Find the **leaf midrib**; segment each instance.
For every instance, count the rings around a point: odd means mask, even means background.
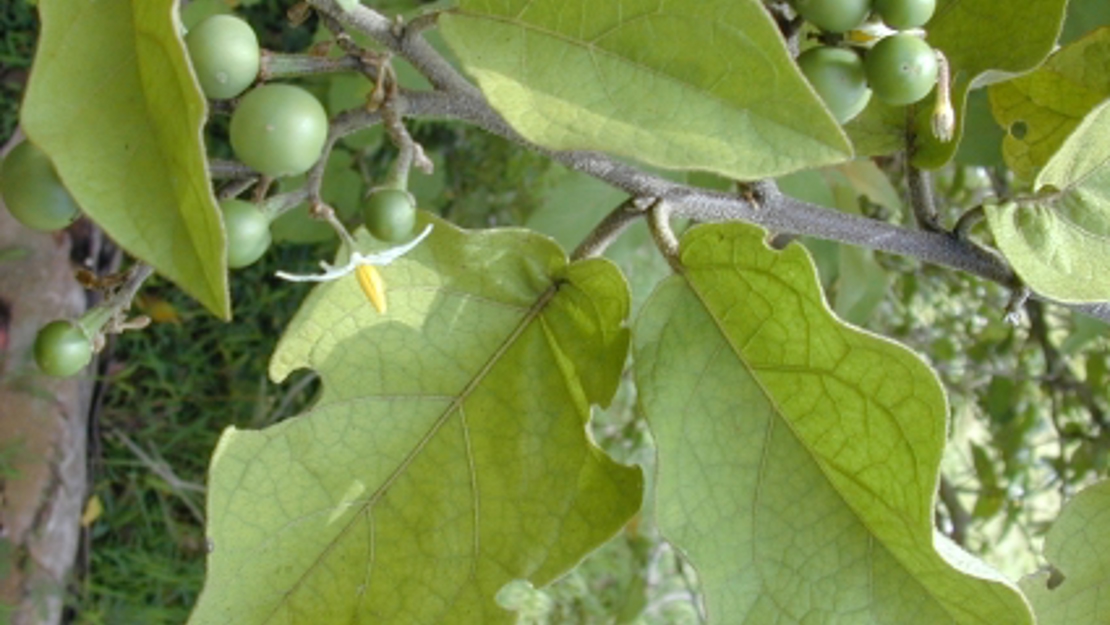
[[[273,609],[263,622],[269,624],[285,604],[285,599],[295,593],[332,550],[338,546],[357,520],[369,511],[387,494],[391,487],[404,473],[452,416],[457,413],[464,422],[464,438],[467,443],[467,458],[471,485],[477,484],[473,461],[469,446],[470,436],[465,421],[463,404],[480,385],[504,355],[541,314],[558,292],[560,286],[556,281],[541,293],[534,304],[528,309],[517,324],[472,377],[465,387],[453,397],[452,401],[435,420],[411,451],[405,455],[386,479],[359,506],[350,506],[354,511],[347,522],[314,560],[306,567],[304,571],[275,604]],[[474,551],[478,550],[479,519],[475,518]],[[367,568],[367,581],[373,568],[373,554]],[[370,544],[375,544],[373,532]],[[372,520],[374,514],[366,514]],[[475,516],[477,517],[477,505],[475,505]],[[376,550],[372,546],[371,555]]]
[[[635,69],[658,77],[675,84],[684,89],[689,89],[716,103],[725,110],[743,112],[777,127],[796,131],[778,121],[757,112],[754,108],[742,107],[721,97],[704,86],[694,84],[650,66],[637,63],[617,52],[586,41],[573,39],[566,35],[526,22],[513,20],[514,18],[475,13],[462,10],[452,12],[462,17],[479,21],[483,20],[500,23],[561,41],[571,47],[580,48],[591,56],[607,56]],[[839,147],[822,140],[814,139],[814,142],[842,152],[843,145]]]
[[[771,423],[770,428],[777,421],[784,423],[798,442],[805,448],[830,487],[837,492],[844,505],[867,531],[871,545],[879,544],[893,559],[899,563],[906,574],[923,592],[951,618],[953,624],[957,623],[957,616],[950,611],[946,603],[938,600],[931,591],[907,569],[899,556],[880,540],[866,519],[862,518],[856,509],[848,503],[846,498],[828,476],[818,456],[810,446],[807,440],[797,432],[772,394],[766,387],[727,331],[709,303],[687,274],[683,274],[682,278],[698,300],[706,314],[711,318],[718,332],[771,407],[775,416]],[[768,273],[769,276],[781,282],[792,291],[796,291],[777,276]],[[761,465],[766,454],[764,449],[761,453]],[[869,578],[872,573],[869,566],[868,571]],[[739,268],[734,267],[738,274]]]

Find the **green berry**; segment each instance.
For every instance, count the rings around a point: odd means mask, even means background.
[[[227,238],[227,267],[235,269],[245,267],[255,262],[267,251],[271,244],[270,218],[254,204],[239,200],[232,199],[221,202],[220,206],[223,213],[224,225]]]
[[[871,10],[871,0],[792,0],[793,7],[803,18],[826,32],[841,33],[855,28],[863,23]]]
[[[43,327],[36,336],[33,351],[36,362],[41,371],[54,377],[69,377],[83,370],[91,360],[93,351],[92,342],[79,325],[67,320],[56,320]]]
[[[882,39],[866,54],[865,63],[866,75],[871,88],[877,97],[890,105],[907,105],[920,101],[931,91],[937,80],[938,64],[934,50],[924,40],[909,34],[895,34]]]
[[[891,28],[898,30],[905,30],[923,27],[933,16],[936,6],[936,0],[874,0],[874,9],[880,16],[885,24]]]
[[[843,124],[858,115],[865,107],[871,96],[871,91],[867,85],[863,62],[859,55],[850,49],[820,46],[807,50],[798,57],[797,62],[803,73],[820,96],[839,123]]]
[[[328,121],[324,108],[314,96],[300,87],[281,84],[269,84],[250,91],[242,98],[231,119],[230,128],[230,140],[234,153],[245,164],[271,177],[289,176],[304,173],[320,158],[327,137]]]
[[[42,231],[53,231],[66,227],[80,216],[80,211],[75,201],[62,184],[49,157],[30,141],[24,141],[11,150],[0,166],[0,193],[11,215],[18,221],[29,228]]]
[[[375,191],[367,200],[363,209],[363,219],[368,231],[377,239],[389,242],[399,242],[408,239],[412,234],[416,220],[416,206],[410,194],[403,190],[386,188]]]
[[[260,66],[260,49],[258,40],[252,28],[242,19],[228,15],[215,15],[204,20],[193,28],[184,39],[193,68],[204,93],[210,99],[229,99],[237,96],[253,83],[258,74]]]

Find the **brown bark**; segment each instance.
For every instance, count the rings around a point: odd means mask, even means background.
[[[67,232],[47,234],[27,230],[10,217],[0,200],[0,602],[13,625],[56,625],[61,619],[66,585],[79,545],[81,513],[85,504],[87,417],[92,390],[91,374],[65,379],[50,378],[41,374],[33,363],[32,346],[39,327],[56,318],[77,318],[86,308],[85,292],[75,280],[70,260],[70,238]]]

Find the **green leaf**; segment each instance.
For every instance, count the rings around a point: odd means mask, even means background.
[[[804,243],[813,257],[829,299],[835,311],[850,323],[864,325],[888,293],[890,279],[876,261],[873,251],[818,239],[803,239]],[[860,214],[861,197],[891,210],[901,210],[901,199],[888,178],[875,164],[868,161],[851,161],[834,167],[795,173],[777,180],[780,190],[787,195],[848,213]]]
[[[1096,27],[1110,25],[1110,4],[1104,0],[1069,0],[1067,18],[1059,41],[1061,45],[1067,44],[1083,36]]]
[[[983,80],[985,73],[1023,73],[1039,65],[1053,49],[1063,21],[1067,0],[1027,0],[1017,9],[1012,0],[939,0],[934,18],[927,24],[928,42],[945,53],[951,66],[951,103],[957,114],[956,138],[949,142],[939,142],[930,130],[930,120],[936,100],[936,91],[914,107],[913,132],[917,139],[913,161],[917,166],[930,169],[940,168],[954,156],[964,131],[966,101],[969,90]],[[907,124],[905,107],[892,107],[872,98],[872,102],[859,120],[847,127],[858,153],[871,155],[891,153],[904,147]]]
[[[1021,587],[1031,602],[1039,625],[1105,625],[1110,622],[1110,531],[1110,481],[1104,480],[1080,492],[1063,509],[1048,533],[1045,543],[1045,555],[1055,570],[1036,574],[1022,580]]]
[[[1088,115],[1040,172],[1034,186],[1041,194],[1036,198],[985,207],[988,221],[998,246],[1023,280],[1039,294],[1064,302],[1094,302],[1110,300],[1110,154],[1110,99]]]
[[[303,366],[318,371],[324,393],[309,412],[262,431],[226,430],[213,457],[208,494],[210,553],[206,585],[190,624],[248,625],[266,623],[508,623],[513,619],[494,602],[498,590],[516,577],[540,585],[550,582],[611,536],[638,510],[641,498],[641,472],[614,463],[589,441],[586,430],[591,404],[607,404],[618,384],[628,348],[628,290],[620,273],[605,259],[566,264],[565,255],[550,239],[521,230],[464,232],[436,219],[434,234],[411,253],[381,270],[388,298],[388,315],[375,312],[353,276],[315,288],[285,333],[271,362],[271,376],[279,381]]]
[[[665,280],[645,307],[633,330],[638,395],[658,445],[657,517],[662,531],[689,559],[700,575],[711,623],[898,623],[902,625],[1032,623],[1020,593],[998,574],[933,532],[933,505],[948,409],[938,380],[920,358],[900,346],[840,322],[827,309],[805,248],[793,244],[781,253],[766,248],[761,231],[743,223],[694,227],[681,241],[682,274]]]
[[[1033,179],[1090,111],[1110,95],[1110,27],[1104,27],[1056,52],[1041,68],[1025,76],[991,86],[989,92],[994,117],[1008,131],[1003,141],[1003,154],[1007,164],[1018,176],[1027,180]]]
[[[603,150],[664,168],[706,170],[737,179],[754,179],[846,160],[852,152],[844,134],[796,68],[772,18],[758,0],[702,0],[695,2],[552,0],[461,0],[458,11],[444,15],[439,22],[446,39],[496,109],[527,139],[552,149]]]
[[[1004,163],[1001,147],[1006,134],[998,124],[992,113],[987,89],[979,89],[969,93],[967,103],[963,137],[955,157],[957,162],[964,165],[973,165],[985,167],[1002,167]]]
[[[886,299],[890,286],[890,277],[875,259],[873,251],[853,246],[841,245],[839,251],[839,262],[833,307],[836,313],[848,323],[864,326],[881,303]]]
[[[1103,337],[1110,335],[1110,325],[1098,319],[1075,313],[1072,318],[1072,330],[1061,344],[1059,350],[1066,355],[1076,355],[1091,342]],[[1095,388],[1101,385],[1098,383],[1093,383]]]
[[[224,238],[221,219],[207,178],[207,164],[201,137],[207,107],[188,65],[175,16],[176,4],[173,0],[144,0],[93,2],[74,0],[43,0],[39,8],[43,27],[20,120],[28,136],[52,157],[60,177],[84,211],[126,251],[147,263],[221,317],[230,317]]]
[[[591,229],[628,197],[626,193],[591,176],[557,166],[551,175],[553,182],[543,193],[543,204],[530,215],[526,223],[528,228],[552,237],[566,249],[572,249],[584,240]],[[641,220],[631,225],[605,251],[604,255],[617,264],[628,278],[632,295],[632,310],[636,311],[647,298],[658,281],[670,273],[670,269],[663,257],[658,254],[646,224]]]

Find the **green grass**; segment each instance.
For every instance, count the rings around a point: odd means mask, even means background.
[[[8,0],[0,4],[0,143],[8,141],[18,123],[18,109],[33,56],[38,23],[34,9],[23,0]]]
[[[316,384],[298,384],[304,373],[279,386],[271,383],[266,375],[267,359],[284,327],[308,289],[272,278],[275,269],[309,270],[328,253],[315,248],[285,247],[272,251],[254,266],[233,275],[234,321],[226,324],[211,317],[196,304],[164,282],[155,281],[143,291],[147,301],[161,300],[177,311],[182,323],[158,323],[143,331],[127,333],[118,338],[107,363],[103,403],[94,413],[91,446],[92,493],[102,502],[105,512],[90,526],[86,569],[69,601],[74,623],[139,624],[184,623],[202,584],[205,552],[203,488],[209,457],[222,430],[228,426],[259,427],[272,420],[293,414],[310,400]]]

